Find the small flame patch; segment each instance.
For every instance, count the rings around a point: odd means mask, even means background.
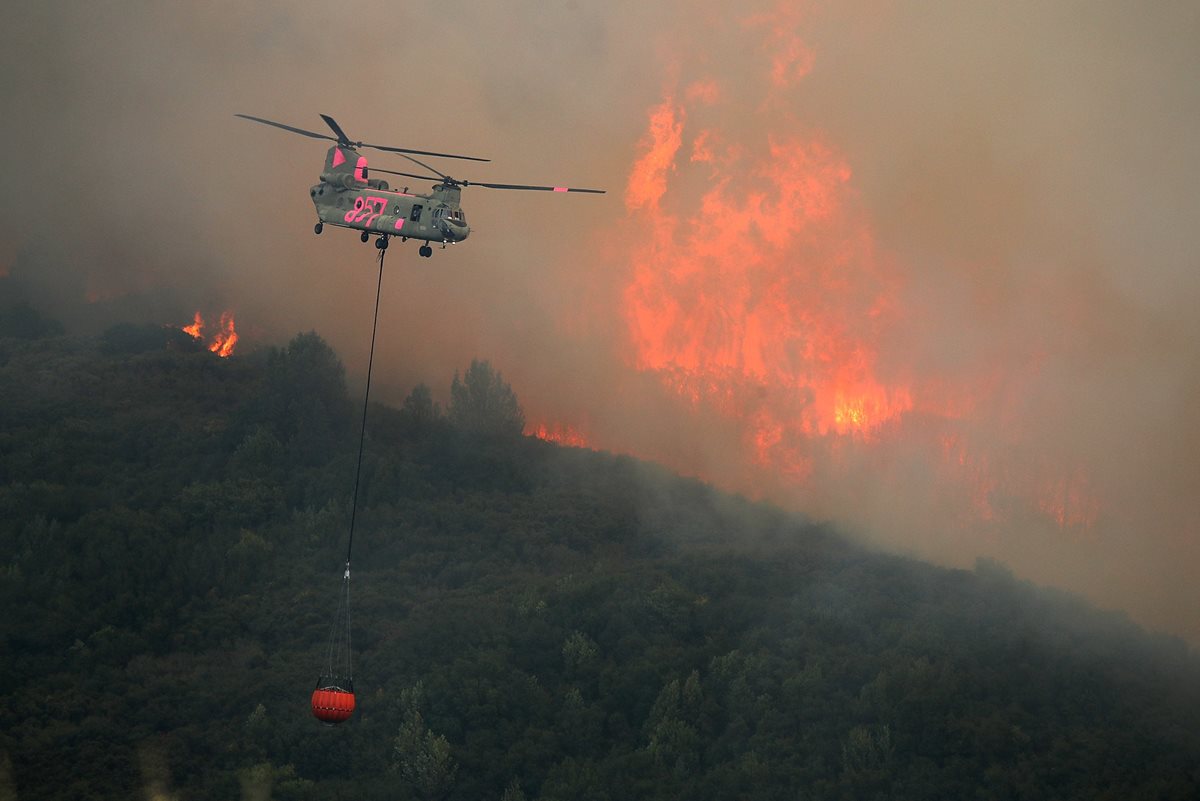
[[[216,332],[207,346],[208,350],[223,358],[227,358],[233,353],[238,340],[238,335],[235,329],[235,320],[232,312],[227,311],[222,313],[219,319]],[[197,310],[191,325],[181,327],[181,330],[198,340],[204,341],[204,332],[206,325],[201,313]]]
[[[542,423],[535,425],[527,426],[526,434],[543,440],[570,447],[590,448],[592,447],[583,433],[568,425],[560,423],[551,424]]]

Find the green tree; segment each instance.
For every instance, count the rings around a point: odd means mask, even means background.
[[[524,429],[525,419],[524,414],[510,385],[504,381],[501,373],[493,369],[488,361],[473,360],[462,380],[456,372],[452,383],[449,418],[457,426],[469,431],[512,436],[519,436]]]
[[[261,412],[263,421],[274,428],[279,440],[286,444],[291,459],[313,464],[328,457],[341,436],[348,432],[352,408],[346,389],[344,367],[334,352],[323,339],[313,331],[294,337],[285,349],[272,351],[268,359],[266,374],[266,387]]]
[[[590,670],[594,665],[598,656],[598,649],[595,643],[586,635],[576,630],[566,640],[562,649],[564,665],[568,675],[577,676]]]
[[[450,752],[450,745],[444,736],[436,735],[426,727],[419,711],[412,709],[408,713],[394,742],[393,753],[393,768],[401,777],[421,798],[429,800],[442,798],[447,794],[453,784],[457,771],[457,765]]]
[[[430,388],[423,383],[415,386],[403,403],[402,412],[408,422],[417,428],[424,428],[442,417],[440,405],[433,401]]]
[[[513,778],[501,797],[501,801],[526,801],[526,796],[518,780]]]

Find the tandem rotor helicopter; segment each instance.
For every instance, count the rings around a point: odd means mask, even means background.
[[[464,241],[471,231],[460,203],[462,187],[474,186],[498,189],[604,194],[604,190],[569,187],[490,183],[456,179],[415,158],[418,155],[486,162],[484,158],[378,145],[351,140],[333,118],[324,114],[319,115],[336,136],[311,131],[250,115],[236,114],[235,116],[312,138],[329,140],[335,143],[328,151],[319,183],[309,190],[318,218],[313,232],[321,234],[325,224],[362,231],[359,239],[365,243],[375,234],[377,249],[386,250],[390,237],[424,240],[418,252],[423,258],[433,256],[430,243],[453,244]],[[391,190],[386,181],[370,177],[366,158],[358,153],[361,147],[399,154],[435,175],[425,175],[374,168],[369,171],[436,182],[430,195]]]

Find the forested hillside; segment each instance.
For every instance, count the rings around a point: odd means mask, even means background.
[[[358,712],[341,727],[322,727],[308,710],[339,588],[353,484],[358,412],[337,357],[315,333],[298,336],[283,348],[220,359],[170,329],[118,326],[96,340],[65,338],[54,324],[23,318],[0,344],[0,799],[507,799],[1200,799],[1200,661],[1183,645],[1061,594],[1028,586],[994,563],[959,572],[864,550],[830,529],[624,457],[556,446],[520,435],[515,404],[483,413],[459,390],[445,412],[419,386],[401,409],[371,407],[357,526],[352,602]]]

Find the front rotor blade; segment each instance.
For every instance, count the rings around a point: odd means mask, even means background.
[[[524,185],[489,183],[479,182],[467,182],[471,186],[480,186],[497,189],[564,192],[590,193],[603,194],[607,192],[605,190],[566,187],[546,186]]]
[[[442,180],[449,180],[450,177],[435,168],[417,159],[407,155],[401,155],[403,157],[427,169],[441,177]]]
[[[321,117],[337,136],[337,140],[339,144],[345,147],[352,144],[348,137],[333,118],[325,114],[320,114]]]
[[[243,114],[236,114],[234,116],[279,128],[312,138],[324,139],[334,141],[338,141],[333,137],[323,134],[301,129],[270,120]]]
[[[402,154],[414,154],[483,162],[490,162],[490,159],[470,156],[443,153],[378,145],[372,144],[361,143],[360,146],[388,152],[392,152]]]

